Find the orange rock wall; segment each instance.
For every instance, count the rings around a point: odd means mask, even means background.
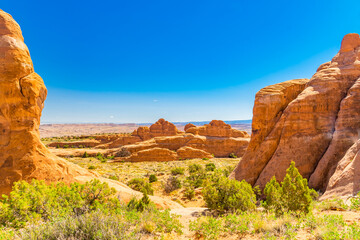
[[[275,175],[279,180],[284,177],[286,169],[292,160],[296,162],[296,166],[304,177],[308,178],[310,186],[325,191],[325,196],[350,194],[354,194],[360,190],[358,184],[354,182],[357,176],[354,166],[358,163],[355,155],[357,142],[359,138],[360,118],[360,40],[359,34],[348,34],[343,39],[339,53],[329,62],[321,65],[309,82],[305,80],[295,80],[271,86],[263,89],[256,96],[254,109],[252,137],[247,151],[237,167],[230,176],[239,180],[245,179],[252,184],[262,187]],[[350,159],[355,161],[350,165]],[[339,176],[348,176],[343,179]]]

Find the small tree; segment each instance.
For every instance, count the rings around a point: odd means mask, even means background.
[[[264,207],[269,210],[273,210],[277,215],[281,215],[286,212],[292,212],[297,214],[304,213],[306,214],[310,212],[312,205],[313,200],[318,196],[315,190],[309,188],[308,185],[307,179],[303,178],[295,166],[295,162],[292,161],[289,168],[286,171],[286,175],[282,182],[279,184],[274,176],[266,185],[264,191],[265,196],[266,194],[266,199],[264,203]]]
[[[251,185],[245,181],[239,181],[227,178],[228,177],[220,176],[216,179],[214,177],[214,182],[213,182],[205,187],[202,192],[204,197],[205,201],[209,209],[217,210],[222,212],[227,211],[234,211],[238,210],[243,211],[255,209],[256,197]]]
[[[180,179],[176,178],[178,177],[170,176],[167,180],[164,186],[164,189],[166,193],[169,193],[177,189],[180,189],[182,186]]]
[[[82,154],[82,158],[88,158],[89,156],[87,152],[85,151],[83,155]]]
[[[153,190],[151,184],[145,181],[144,179],[140,178],[134,178],[129,181],[128,181],[127,185],[131,188],[137,191],[139,191],[145,193],[145,192],[150,195],[153,195]]]
[[[156,176],[157,175],[151,174],[149,177],[149,183],[152,183],[158,181],[158,180]]]

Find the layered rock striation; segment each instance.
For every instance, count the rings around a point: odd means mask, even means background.
[[[136,161],[137,152],[153,148],[163,148],[175,151],[178,155],[177,159],[203,158],[220,157],[228,157],[232,153],[239,157],[243,155],[249,143],[250,139],[241,137],[236,138],[228,137],[213,137],[196,135],[189,133],[165,137],[156,137],[149,140],[124,146],[119,150],[113,151],[112,155],[116,155],[117,151],[122,151],[125,149],[131,153],[130,157],[117,159],[123,161]],[[156,161],[156,156],[153,158],[141,158],[141,161]]]
[[[326,192],[322,198],[338,195],[342,196],[355,194],[360,190],[359,185],[356,181],[358,174],[356,170],[358,160],[358,143],[360,132],[360,40],[359,34],[348,34],[343,39],[340,51],[331,61],[321,65],[310,80],[302,79],[289,81],[264,88],[257,93],[253,111],[252,135],[248,149],[230,177],[240,180],[244,179],[253,185],[259,185],[262,189],[273,175],[278,179],[284,178],[286,168],[294,161],[301,174],[309,180],[309,186]]]

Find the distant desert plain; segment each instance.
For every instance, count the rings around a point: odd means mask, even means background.
[[[153,123],[120,123],[122,124],[114,123],[76,123],[54,124],[47,124],[41,124],[39,128],[41,138],[55,137],[70,136],[75,136],[88,135],[110,133],[131,133],[135,130],[140,126],[145,126],[149,127]],[[233,120],[231,121],[225,121],[226,123],[231,125],[232,128],[248,132],[250,135],[251,131],[251,120]],[[174,122],[174,124],[180,131],[184,131],[185,124],[191,123],[197,126],[201,126],[210,122],[210,121],[197,121],[192,122]]]

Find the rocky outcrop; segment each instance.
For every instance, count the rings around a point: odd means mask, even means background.
[[[186,125],[185,128],[186,133],[189,133],[197,135],[213,137],[235,137],[233,138],[241,137],[245,138],[250,137],[248,133],[246,132],[231,128],[231,126],[220,120],[212,120],[209,124],[205,124],[204,126],[197,127],[193,125]]]
[[[142,141],[144,141],[150,139],[154,137],[165,136],[171,136],[176,135],[180,132],[173,123],[167,121],[161,118],[156,123],[152,124],[149,128],[147,127],[140,127],[132,133],[132,136],[136,136],[140,137]]]
[[[109,148],[117,148],[126,145],[148,140],[155,137],[162,136],[173,136],[181,133],[176,127],[175,125],[163,119],[159,119],[156,123],[152,124],[150,127],[142,126],[137,128],[139,129],[134,130],[131,136],[121,136],[117,138],[105,143],[97,145],[96,148],[104,149]]]
[[[141,192],[136,192],[120,182],[102,178],[96,174],[60,158],[50,153],[48,149],[40,142],[39,131],[40,118],[47,92],[46,88],[43,81],[39,75],[35,73],[28,49],[24,42],[21,30],[19,26],[10,15],[0,10],[0,120],[0,194],[8,194],[11,190],[12,186],[15,181],[37,179],[45,180],[47,182],[56,182],[60,181],[68,183],[73,182],[84,182],[97,178],[115,188],[120,193],[120,198],[124,201],[128,201],[134,196],[142,196]],[[154,196],[150,196],[151,200],[160,207],[167,208],[171,208],[182,207],[174,202]]]
[[[354,182],[357,177],[355,169],[357,162],[357,142],[359,138],[360,124],[360,39],[358,34],[348,34],[343,39],[339,53],[329,62],[320,66],[310,81],[304,79],[290,81],[264,88],[257,94],[254,107],[252,136],[248,149],[231,176],[239,180],[244,179],[254,185],[264,186],[274,174],[279,180],[284,177],[286,168],[294,161],[301,174],[309,180],[309,185],[319,190],[326,191],[324,196],[329,196],[334,193],[341,195],[353,194],[359,191],[359,184]]]
[[[190,123],[186,124],[184,127],[184,131],[186,132],[189,128],[196,127],[194,124]]]
[[[125,145],[132,144],[139,142],[143,141],[142,140],[140,137],[136,136],[119,136],[118,138],[112,141],[110,141],[106,143],[100,144],[94,147],[100,149],[117,148]]]
[[[43,81],[39,75],[35,73],[28,49],[24,42],[19,25],[14,21],[10,15],[0,10],[0,96],[0,168],[0,194],[5,193],[9,193],[13,182],[20,180],[29,180],[33,178],[42,179],[49,181],[63,181],[68,182],[73,181],[75,176],[82,175],[92,175],[89,172],[79,167],[74,166],[51,154],[40,141],[38,128],[40,123],[40,118],[47,92],[46,88]]]
[[[205,158],[209,159],[214,157],[209,153],[203,150],[194,148],[192,147],[185,146],[180,148],[175,152],[177,152],[179,159],[188,159],[201,158]]]
[[[159,162],[170,161],[174,161],[178,159],[177,153],[168,149],[156,147],[148,149],[147,149],[136,152],[128,157],[122,159],[123,161],[136,162]]]
[[[147,149],[156,148],[165,148],[173,151],[177,151],[183,147],[190,147],[194,149],[198,149],[204,151],[210,155],[204,157],[209,157],[212,153],[216,157],[228,157],[232,153],[238,156],[242,156],[244,153],[249,143],[250,139],[248,138],[232,138],[210,137],[203,136],[190,134],[183,134],[179,135],[166,137],[156,137],[152,139],[134,144],[124,146],[120,149],[116,150],[111,150],[113,151],[108,153],[115,156],[117,151],[121,151],[125,148],[133,155],[137,152]],[[200,155],[192,155],[196,158],[203,158],[203,153],[198,151],[193,153],[197,153]]]

